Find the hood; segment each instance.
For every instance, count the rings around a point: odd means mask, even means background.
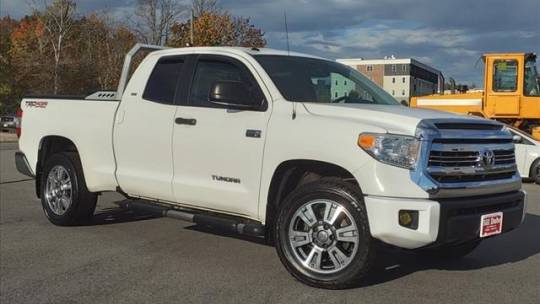
[[[414,136],[417,127],[420,122],[425,119],[439,119],[450,120],[454,119],[462,121],[465,120],[477,121],[483,119],[471,116],[464,116],[440,111],[425,109],[411,108],[399,105],[375,105],[353,104],[334,104],[312,103],[303,103],[307,110],[310,114],[353,120],[363,123],[367,125],[372,125],[384,129],[389,133],[408,135]]]

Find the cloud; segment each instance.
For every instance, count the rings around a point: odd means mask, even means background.
[[[444,1],[420,0],[357,0],[353,1],[341,0],[268,1],[232,0],[223,2],[225,6],[246,16],[252,16],[253,20],[267,31],[270,46],[283,48],[285,39],[283,21],[283,11],[287,12],[290,43],[293,49],[331,58],[362,57],[367,58],[380,58],[386,55],[395,55],[402,58],[412,57],[438,68],[448,77],[453,77],[462,82],[473,82],[482,85],[482,64],[478,64],[478,60],[484,52],[497,52],[540,51],[540,33],[537,22],[540,16],[540,0],[527,0],[509,1],[505,0],[477,1],[464,0]]]
[[[357,57],[378,58],[392,54],[401,58],[412,57],[438,68],[448,77],[454,77],[457,81],[482,83],[481,65],[474,65],[484,52],[540,51],[540,32],[537,27],[540,16],[540,1],[536,0],[462,0],[444,1],[422,0],[255,0],[220,0],[219,5],[233,14],[250,17],[253,23],[264,30],[270,47],[285,49],[286,45],[284,21],[284,11],[287,13],[290,46],[294,50],[331,58]],[[104,10],[121,19],[130,15],[137,0],[80,0],[76,3],[81,14],[96,10]],[[0,14],[19,17],[29,12],[22,0],[0,0]],[[190,0],[179,0],[189,4]]]

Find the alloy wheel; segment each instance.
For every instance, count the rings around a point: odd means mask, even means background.
[[[51,169],[49,173],[46,181],[45,198],[50,209],[57,215],[62,215],[68,210],[72,203],[72,185],[70,176],[66,169],[62,166],[57,165]]]
[[[295,259],[305,268],[313,272],[323,274],[329,274],[337,272],[348,266],[354,258],[357,251],[359,242],[358,229],[354,219],[347,209],[339,203],[329,200],[313,200],[301,206],[293,215],[288,228],[288,233],[289,245]]]

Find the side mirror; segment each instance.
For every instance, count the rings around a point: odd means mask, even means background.
[[[262,101],[257,99],[250,93],[250,89],[241,81],[215,81],[210,90],[209,97],[209,101],[215,104],[223,105],[240,109],[260,109]]]
[[[514,144],[518,143],[516,144],[522,143],[523,139],[522,137],[516,134],[515,136],[514,134],[512,140]]]

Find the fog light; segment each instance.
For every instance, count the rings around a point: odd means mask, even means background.
[[[416,230],[418,227],[418,211],[412,210],[400,210],[399,213],[399,219],[398,219],[400,226]]]

